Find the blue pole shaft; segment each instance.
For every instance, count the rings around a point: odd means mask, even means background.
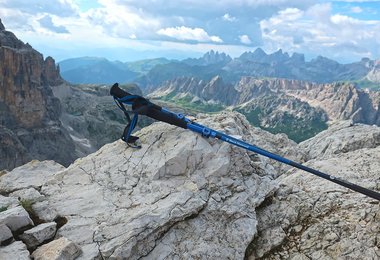
[[[283,163],[310,173],[340,185],[350,189],[368,196],[372,198],[380,201],[380,193],[370,190],[360,186],[341,179],[306,166],[275,154],[253,145],[247,143],[241,140],[232,137],[220,132],[211,129],[201,125],[194,122],[189,122],[187,126],[189,130],[199,133],[206,137],[210,137],[217,138],[221,140],[245,149],[256,153]]]

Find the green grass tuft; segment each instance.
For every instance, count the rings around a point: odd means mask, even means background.
[[[33,202],[30,200],[26,199],[24,200],[20,200],[20,205],[29,213],[34,213],[33,208],[32,209]]]

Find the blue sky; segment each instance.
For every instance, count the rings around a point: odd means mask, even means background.
[[[235,57],[246,51],[252,51],[259,47],[270,53],[279,49],[291,53],[295,52],[304,53],[308,59],[321,55],[346,63],[359,60],[363,57],[380,59],[380,1],[360,0],[327,1],[321,0],[147,0],[0,0],[0,16],[6,28],[12,31],[22,40],[29,43],[45,55],[51,55],[58,61],[69,58],[83,56],[95,56],[124,61],[163,56],[170,58],[196,57],[212,49],[225,52]]]

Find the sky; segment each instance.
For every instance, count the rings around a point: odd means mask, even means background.
[[[130,61],[148,58],[163,57],[181,59],[188,57],[198,57],[211,50],[227,53],[236,58],[246,51],[254,51],[258,46],[269,54],[280,49],[291,54],[295,52],[305,54],[308,60],[321,55],[345,63],[357,61],[364,57],[380,60],[380,1],[368,0],[203,0],[28,0],[0,0],[0,17],[7,30],[14,32],[19,39],[30,44],[46,56],[51,56],[58,61],[70,58],[86,56],[103,57],[111,60]]]

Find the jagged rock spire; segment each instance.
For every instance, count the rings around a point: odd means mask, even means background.
[[[3,24],[2,25],[2,21],[0,17],[0,28],[1,32],[3,30],[5,30],[5,28]]]

